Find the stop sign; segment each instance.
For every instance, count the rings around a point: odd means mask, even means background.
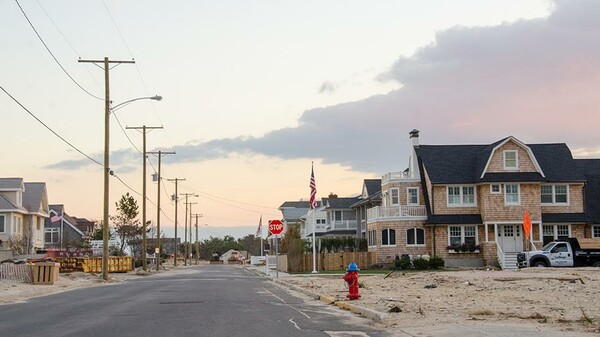
[[[274,235],[278,235],[282,233],[284,227],[282,222],[279,220],[269,220],[269,232]]]

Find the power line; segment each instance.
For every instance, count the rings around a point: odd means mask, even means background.
[[[223,197],[216,196],[205,192],[200,191],[189,186],[186,186],[182,185],[182,187],[184,187],[194,191],[195,192],[202,194],[207,195],[211,197],[226,200],[232,202],[250,206],[261,208],[274,210],[276,208],[266,206],[262,206],[243,202],[225,198]]]
[[[15,1],[19,8],[38,38],[55,61],[67,76],[82,90],[90,96],[99,100],[105,100],[91,93],[81,86],[66,70],[58,60],[49,48],[36,29],[30,20],[22,7],[18,1],[19,0],[15,0]]]
[[[61,140],[79,153],[93,162],[103,167],[105,166],[99,162],[88,155],[76,147],[60,135],[41,120],[9,93],[0,85],[0,89],[6,93],[9,97],[37,121],[41,124]]]

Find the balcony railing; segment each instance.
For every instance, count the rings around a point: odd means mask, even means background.
[[[400,205],[398,206],[379,206],[371,208],[367,210],[367,216],[368,222],[371,222],[384,219],[390,220],[397,219],[405,219],[426,218],[426,213],[425,206],[423,205],[410,206],[406,205]]]
[[[382,176],[382,184],[384,184],[391,181],[408,180],[413,180],[420,179],[420,176],[414,172],[408,172],[401,171],[397,172],[390,172]]]
[[[345,230],[356,229],[357,227],[357,221],[355,220],[344,220],[342,221],[334,221],[332,224],[332,230]]]

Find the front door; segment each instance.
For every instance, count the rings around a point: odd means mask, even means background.
[[[521,235],[521,225],[517,224],[506,224],[498,226],[498,235],[499,243],[504,253],[511,252],[523,252],[523,241]]]

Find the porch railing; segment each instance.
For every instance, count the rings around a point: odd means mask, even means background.
[[[382,176],[382,184],[384,184],[391,181],[406,180],[410,180],[419,179],[419,175],[418,175],[413,172],[406,172],[400,171],[398,172],[390,172]]]
[[[371,208],[367,210],[367,216],[368,222],[372,222],[377,220],[388,219],[403,219],[426,218],[426,210],[424,205],[409,206],[407,205],[400,205],[398,206],[378,206]]]

